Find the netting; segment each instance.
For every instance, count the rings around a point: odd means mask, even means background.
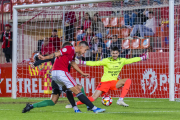
[[[18,27],[17,66],[17,97],[49,97],[51,92],[50,81],[48,74],[51,67],[51,63],[45,63],[33,70],[29,65],[33,53],[40,52],[44,55],[47,55],[61,48],[61,45],[66,41],[70,41],[75,47],[81,41],[87,41],[90,47],[90,48],[85,55],[80,57],[82,60],[91,61],[98,61],[111,56],[111,49],[116,45],[119,49],[120,53],[119,57],[128,58],[138,57],[142,56],[145,52],[149,52],[150,60],[139,62],[124,66],[120,74],[118,79],[129,78],[132,80],[132,84],[126,97],[164,98],[169,98],[169,77],[168,79],[169,71],[169,5],[164,0],[164,3],[156,2],[140,1],[142,2],[136,1],[123,2],[117,1],[119,2],[110,2],[64,6],[47,7],[41,8],[22,9],[18,11]],[[84,86],[87,96],[92,95],[100,81],[103,74],[103,67],[99,67],[79,66],[86,73],[90,73],[90,78],[84,78],[72,68],[71,70],[71,74],[76,80],[76,82]],[[174,13],[175,57],[175,96],[176,98],[180,97],[179,72],[179,45],[180,35],[179,31],[180,7],[180,3],[176,2],[174,8]],[[109,94],[113,97],[119,97],[122,89],[118,89],[117,91],[110,91]]]

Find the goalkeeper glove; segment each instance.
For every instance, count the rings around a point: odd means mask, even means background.
[[[149,59],[149,57],[148,52],[144,54],[141,58],[142,61]]]
[[[78,64],[82,65],[83,63],[85,66],[86,62],[87,61],[78,60],[80,59],[75,58],[75,63]]]

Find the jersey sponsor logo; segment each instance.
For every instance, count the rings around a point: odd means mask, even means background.
[[[119,71],[109,71],[107,72],[111,74],[111,76],[117,76],[119,73]]]
[[[143,79],[141,81],[141,86],[144,91],[144,95],[146,93],[150,93],[150,95],[154,93],[157,88],[157,84],[158,86],[157,81],[157,76],[155,72],[156,71],[151,70],[153,69],[149,69],[145,71],[144,70]]]
[[[62,51],[65,52],[67,51],[67,48],[63,48]]]

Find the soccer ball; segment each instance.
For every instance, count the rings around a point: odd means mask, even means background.
[[[103,96],[101,101],[103,105],[108,106],[110,106],[112,104],[112,100],[113,101],[111,96],[105,95]]]

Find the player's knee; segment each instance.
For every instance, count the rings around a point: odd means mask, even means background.
[[[80,93],[82,91],[78,88],[77,84],[75,87],[70,88],[71,91],[75,94],[76,94],[76,95]]]

